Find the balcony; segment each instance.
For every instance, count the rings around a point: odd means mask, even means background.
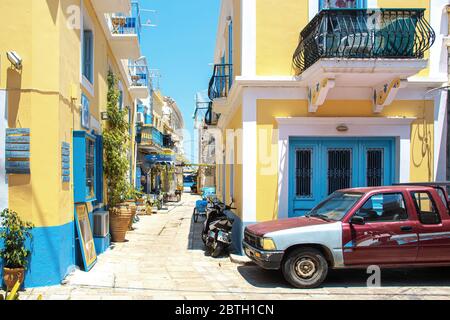
[[[163,147],[169,149],[173,149],[175,147],[175,143],[172,138],[170,134],[166,134],[168,135],[163,135]]]
[[[134,63],[130,63],[128,67],[129,73],[129,78],[130,88],[129,86],[130,93],[134,99],[146,99],[149,95],[149,76],[148,69],[147,65],[141,65]]]
[[[220,98],[226,98],[232,85],[233,77],[233,66],[230,64],[216,64],[214,67],[214,72],[209,84],[208,95],[211,101]]]
[[[207,110],[205,116],[205,124],[209,126],[216,126],[218,123],[220,116],[215,112],[213,110],[212,102],[210,102]]]
[[[106,26],[104,26],[108,31],[112,49],[118,60],[125,59],[137,60],[140,56],[140,47],[141,27],[140,10],[138,2],[132,2],[131,7],[131,11],[126,15],[122,13],[105,14],[106,20]]]
[[[160,150],[163,146],[163,134],[151,125],[145,125],[140,127],[140,137],[137,141],[139,145],[139,148],[143,149],[147,149],[151,151],[158,150]]]
[[[374,68],[381,67],[382,71],[388,73],[397,72],[399,77],[408,77],[418,72],[426,66],[423,59],[425,53],[433,44],[435,40],[435,32],[425,18],[425,9],[325,9],[315,16],[311,22],[301,31],[299,43],[293,57],[293,64],[299,76],[319,62],[331,72],[341,71],[364,72]],[[310,74],[317,73],[315,69]]]
[[[125,13],[129,12],[131,9],[131,4],[130,0],[92,0],[92,3],[96,11],[101,14],[118,12]]]

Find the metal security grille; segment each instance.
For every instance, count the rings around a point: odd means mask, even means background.
[[[352,149],[328,149],[328,193],[329,194],[341,189],[350,188],[352,179]]]
[[[384,166],[383,167],[384,160],[384,149],[369,149],[367,152],[367,173],[366,171],[367,186],[372,187],[379,186],[383,186]]]
[[[312,149],[301,149],[296,151],[296,193],[297,197],[312,197],[312,190],[311,186],[312,182]]]

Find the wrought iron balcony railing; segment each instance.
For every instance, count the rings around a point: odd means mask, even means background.
[[[140,8],[138,2],[132,2],[132,7],[131,16],[126,16],[122,14],[116,14],[110,15],[111,30],[112,34],[116,34],[125,35],[134,34],[138,36],[140,42],[141,31],[142,25],[141,26]]]
[[[134,87],[148,87],[149,85],[149,74],[147,65],[139,65],[135,63],[130,63],[129,66],[129,73],[131,81],[131,86]]]
[[[227,97],[230,89],[232,85],[233,73],[233,64],[218,64],[214,66],[214,72],[209,83],[208,95],[211,100]]]
[[[170,134],[166,134],[168,135],[163,135],[163,147],[171,149],[175,147],[175,143],[172,138]]]
[[[361,58],[374,59],[378,58],[399,59],[420,59],[424,57],[424,53],[433,45],[436,36],[434,31],[424,16],[425,9],[324,9],[316,15],[313,19],[301,32],[298,46],[293,57],[293,63],[299,75],[320,59],[325,58],[336,58],[340,59],[353,58]]]
[[[210,126],[214,126],[218,124],[219,118],[220,116],[216,113],[213,110],[212,106],[212,102],[210,102],[208,106],[208,108],[205,114],[205,124]]]

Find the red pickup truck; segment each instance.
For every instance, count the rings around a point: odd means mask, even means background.
[[[450,207],[446,188],[450,183],[429,183],[421,184],[348,189],[335,192],[309,212],[306,216],[261,223],[246,227],[243,244],[246,255],[264,269],[281,269],[286,280],[297,288],[315,288],[325,280],[329,268],[365,268],[371,265],[377,265],[383,268],[441,266],[450,266]]]

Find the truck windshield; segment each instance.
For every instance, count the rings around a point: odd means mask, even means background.
[[[320,203],[307,214],[307,217],[318,217],[327,220],[340,221],[349,211],[363,195],[362,193],[354,193],[334,192],[330,196]]]

